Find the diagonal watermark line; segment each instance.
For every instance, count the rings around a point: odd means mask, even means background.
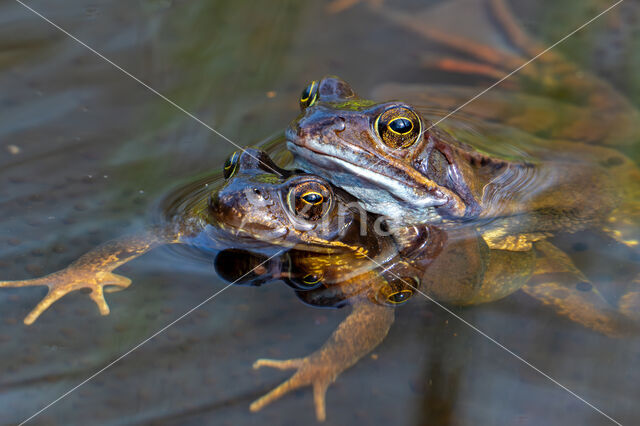
[[[91,47],[20,0],[15,0],[20,4],[60,31],[98,56],[164,100],[240,150],[246,150],[185,109],[164,95],[118,65]],[[505,346],[434,299],[390,271],[396,277],[438,306],[480,334],[566,391],[617,425],[621,424],[586,400]],[[215,297],[253,271],[253,269],[203,301],[169,324],[110,363],[22,422],[20,426],[26,423],[82,386],[167,329]],[[620,0],[614,4],[520,66],[466,102],[455,109],[423,131],[424,133],[460,110],[504,81],[537,59],[623,2],[625,0]],[[281,253],[279,252],[253,268],[255,269]],[[365,255],[370,260],[379,266],[383,266],[373,259]]]
[[[140,79],[99,52],[66,30],[31,7],[20,0],[14,0],[18,3],[72,39],[129,77],[147,89],[167,102],[171,105],[211,131],[240,150],[246,153],[246,149],[242,147],[190,112]],[[270,169],[277,175],[280,174],[271,168],[268,164],[260,163]],[[260,161],[252,155],[247,153],[257,161]]]
[[[519,355],[511,350],[494,338],[489,335],[460,316],[447,307],[430,296],[415,286],[396,274],[391,270],[387,269],[388,272],[408,286],[451,315],[505,351],[546,378],[579,400],[617,425],[622,426],[622,424],[582,397],[572,390]],[[384,269],[384,266],[379,263],[374,259],[365,254],[364,256],[379,267]]]
[[[453,110],[423,131],[423,134],[477,99],[533,62],[543,55],[556,47],[578,32],[586,27],[620,4],[625,0],[618,0],[617,2],[607,8],[591,19],[568,34],[521,65],[470,99]]]
[[[40,414],[66,397],[82,386],[96,377],[144,345],[151,340],[207,303],[258,268],[277,256],[283,253],[285,250],[280,250],[250,270],[234,281],[227,285],[187,311],[179,317],[162,328],[99,370],[39,410],[32,415],[21,422],[19,426],[23,425],[30,421]]]

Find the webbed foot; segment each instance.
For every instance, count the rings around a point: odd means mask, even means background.
[[[313,387],[316,416],[319,422],[326,420],[326,407],[325,400],[326,392],[330,384],[334,382],[340,373],[340,370],[318,358],[305,357],[296,359],[284,360],[260,359],[253,364],[253,368],[257,369],[264,366],[275,368],[282,370],[293,369],[297,369],[293,376],[260,398],[253,402],[250,406],[250,410],[254,412],[258,411],[267,405],[293,390],[309,385]]]
[[[0,287],[15,287],[46,286],[49,290],[47,294],[25,318],[23,323],[30,325],[47,309],[55,302],[70,292],[86,288],[90,289],[89,297],[95,302],[102,315],[108,315],[110,311],[104,296],[104,291],[111,292],[123,290],[131,284],[131,279],[106,271],[85,270],[73,268],[68,268],[37,279],[12,281],[0,281]],[[113,286],[105,290],[105,286]]]

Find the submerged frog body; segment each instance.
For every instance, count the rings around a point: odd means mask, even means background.
[[[176,192],[167,209],[167,225],[157,227],[142,236],[127,237],[107,243],[86,254],[64,270],[33,280],[0,282],[0,287],[49,286],[49,294],[24,320],[29,325],[49,306],[70,291],[88,287],[102,314],[109,313],[103,292],[105,286],[127,287],[132,281],[112,272],[115,268],[160,244],[183,244],[207,251],[233,247],[218,254],[216,266],[221,276],[234,283],[259,285],[281,278],[295,289],[301,299],[312,305],[352,306],[351,312],[322,347],[306,357],[282,361],[261,359],[253,365],[297,370],[291,378],[252,404],[251,409],[255,412],[295,388],[313,385],[317,418],[325,418],[325,391],[340,374],[381,343],[393,323],[395,306],[405,302],[417,293],[433,301],[459,305],[483,303],[499,299],[521,289],[574,321],[603,333],[614,335],[633,329],[626,317],[637,315],[640,293],[632,292],[621,297],[616,306],[609,305],[563,254],[546,242],[536,243],[534,250],[527,252],[491,250],[472,228],[444,231],[432,225],[402,228],[390,235],[376,231],[376,215],[363,215],[352,198],[320,177],[290,172],[279,168],[263,152],[250,149],[239,155],[232,156],[225,166],[226,181],[222,187],[213,191],[201,182]]]

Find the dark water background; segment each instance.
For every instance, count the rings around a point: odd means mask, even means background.
[[[235,148],[12,0],[0,1],[0,279],[26,279],[58,270],[97,244],[144,226],[162,195],[189,177],[218,169]],[[308,81],[328,73],[340,75],[364,95],[386,82],[416,83],[449,82],[487,87],[491,82],[437,74],[421,66],[422,55],[439,49],[359,5],[336,14],[328,13],[327,2],[273,1],[69,1],[61,2],[30,1],[29,5],[239,144],[248,145],[282,130],[298,112],[297,97]],[[310,388],[293,393],[256,414],[248,413],[249,403],[290,375],[273,370],[252,371],[251,364],[258,357],[286,358],[304,356],[319,347],[348,312],[316,309],[303,305],[286,286],[278,283],[257,289],[233,287],[34,419],[32,424],[296,424],[315,421]],[[327,399],[328,424],[472,424],[513,425],[610,424],[607,419],[427,300],[415,297],[399,310],[387,340],[330,386]],[[54,305],[30,328],[20,321],[45,293],[44,288],[4,289],[0,292],[0,424],[17,424],[224,286],[209,262],[200,262],[161,248],[117,270],[135,282],[127,291],[106,295],[112,314],[102,318],[86,294],[71,294]],[[635,425],[640,418],[640,339],[609,339],[572,323],[518,293],[499,302],[454,311],[622,423]],[[557,49],[610,81],[638,105],[640,101],[640,6],[629,0]],[[613,3],[600,0],[512,1],[521,23],[549,45]],[[596,283],[627,279],[634,265],[627,250],[588,232],[555,240]],[[443,14],[455,17],[449,31],[480,37],[478,28],[464,23],[474,13],[465,1],[405,1],[394,6],[418,14],[428,26]]]

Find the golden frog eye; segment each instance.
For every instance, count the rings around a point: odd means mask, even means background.
[[[314,285],[318,283],[322,278],[321,276],[313,274],[307,274],[302,278],[302,282],[306,285]]]
[[[296,278],[294,277],[289,279],[288,283],[293,285],[297,290],[309,291],[318,288],[322,285],[322,281],[323,277],[321,273],[309,273],[301,278]]]
[[[304,89],[301,95],[300,100],[300,104],[301,110],[311,106],[316,102],[318,93],[317,94],[318,85],[317,81],[314,80]]]
[[[301,197],[302,201],[308,204],[312,205],[316,205],[321,203],[325,200],[322,194],[314,191],[309,191],[301,195]]]
[[[390,280],[380,288],[376,298],[379,303],[390,305],[397,305],[402,304],[409,300],[413,295],[418,286],[418,280],[414,277],[403,277]]]
[[[421,134],[421,121],[417,114],[412,110],[406,107],[393,107],[386,110],[379,115],[376,120],[374,126],[383,143],[391,148],[396,149],[406,148],[414,144],[418,139]]]
[[[332,206],[333,193],[329,185],[315,180],[309,180],[295,184],[289,190],[287,200],[290,211],[296,216],[309,221],[316,221],[325,216]]]
[[[404,290],[400,290],[390,294],[387,297],[387,302],[394,304],[400,304],[405,302],[413,295],[413,291],[411,290],[406,289]]]
[[[239,155],[237,151],[227,158],[223,167],[223,175],[225,179],[229,179],[235,172],[236,171],[239,157]]]

